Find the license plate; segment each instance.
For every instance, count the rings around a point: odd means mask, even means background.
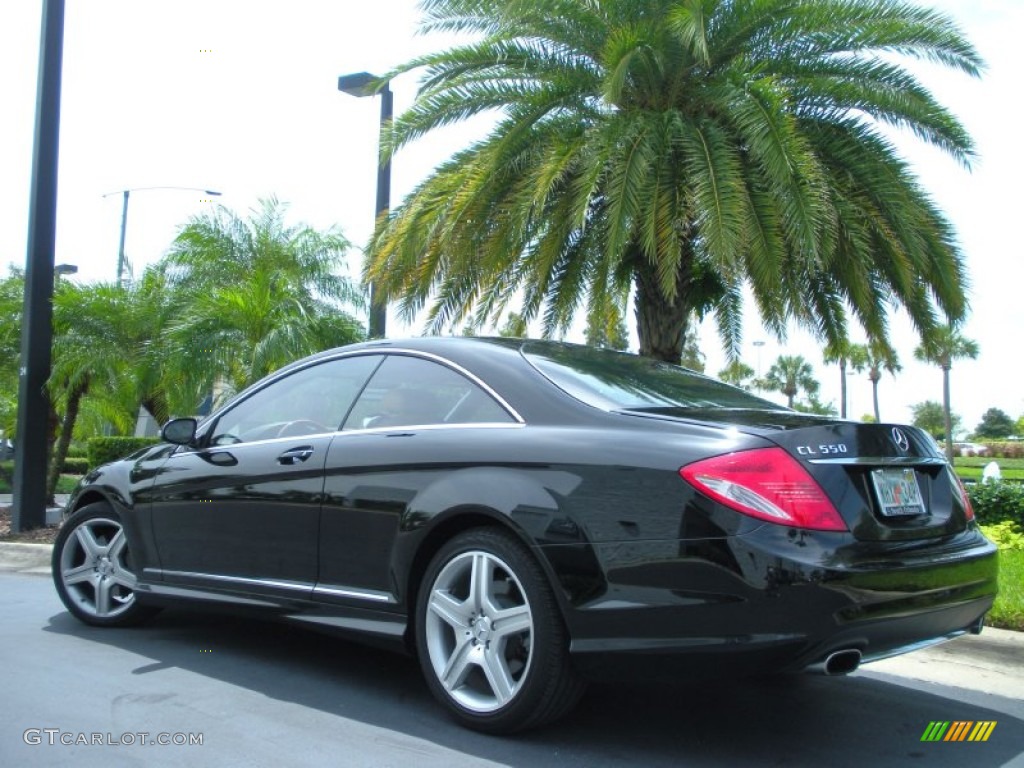
[[[880,506],[881,515],[891,517],[924,514],[925,510],[915,471],[909,468],[874,469],[871,474],[872,480]]]

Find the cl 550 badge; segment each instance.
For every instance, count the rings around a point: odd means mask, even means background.
[[[803,456],[828,455],[837,455],[849,453],[846,444],[820,444],[815,446],[806,445],[796,447],[797,454]]]

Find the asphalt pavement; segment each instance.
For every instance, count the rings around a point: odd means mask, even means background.
[[[48,580],[50,546],[0,543],[0,604],[0,644],[6,662],[0,707],[0,766],[234,765],[449,766],[583,767],[771,764],[775,765],[884,766],[1024,766],[1024,634],[995,629],[896,658],[870,664],[845,679],[803,675],[697,685],[593,686],[574,714],[550,728],[508,739],[486,737],[455,726],[432,700],[412,660],[288,626],[209,614],[167,610],[143,628],[106,630],[84,626],[67,615]],[[997,723],[986,743],[926,743],[920,737],[933,721],[987,721]],[[203,744],[177,743],[201,733]],[[84,745],[82,738],[119,742]]]

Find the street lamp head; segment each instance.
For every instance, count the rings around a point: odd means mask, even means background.
[[[386,80],[381,87],[379,77],[367,72],[361,72],[338,77],[338,90],[353,96],[360,97],[373,96],[382,91],[387,89],[388,84]]]
[[[78,273],[78,269],[77,265],[69,264],[59,264],[54,267],[54,274],[57,276],[64,276]]]
[[[222,194],[221,192],[207,189],[208,190],[203,190],[206,195],[215,196],[221,196]]]

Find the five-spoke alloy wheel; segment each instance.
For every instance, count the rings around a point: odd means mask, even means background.
[[[569,665],[566,634],[555,599],[539,566],[525,546],[505,531],[487,528],[468,531],[452,539],[435,556],[427,570],[417,605],[417,647],[431,691],[462,723],[486,732],[503,733],[541,724],[560,715],[577,700],[582,688]]]
[[[52,571],[58,594],[70,612],[86,623],[105,626],[122,626],[136,623],[150,615],[154,609],[137,604],[135,595],[136,577],[132,567],[128,541],[119,519],[106,503],[95,503],[82,508],[64,523],[54,545]]]

